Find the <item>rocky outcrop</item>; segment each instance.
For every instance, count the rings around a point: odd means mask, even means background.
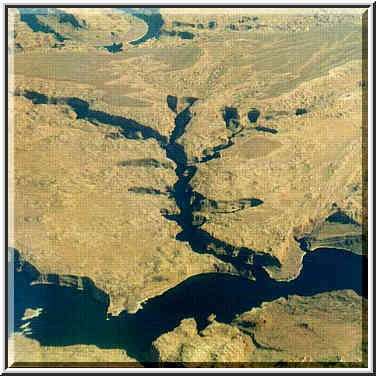
[[[320,248],[332,248],[343,249],[359,255],[368,255],[368,237],[366,233],[363,233],[362,228],[359,224],[352,220],[340,210],[330,216],[322,223],[316,226],[316,228],[309,234],[297,240],[299,241],[303,250],[308,251],[313,251]]]
[[[18,295],[18,329],[47,348],[88,344],[101,350],[126,351],[125,361],[150,361],[150,345],[154,341],[154,358],[163,362],[224,364],[266,362],[361,361],[366,345],[359,341],[359,311],[364,298],[333,290],[352,289],[359,295],[368,296],[361,279],[364,248],[355,247],[368,220],[364,208],[364,157],[362,153],[362,93],[360,28],[346,24],[325,29],[326,41],[321,45],[322,30],[287,35],[278,34],[279,41],[258,23],[250,32],[223,32],[224,26],[237,24],[225,16],[194,20],[210,27],[210,31],[195,27],[194,43],[176,38],[151,39],[138,49],[124,42],[132,40],[139,44],[160,33],[165,17],[132,11],[133,15],[113,13],[78,15],[72,10],[29,18],[29,24],[19,18],[11,35],[15,64],[14,119],[11,140],[13,145],[10,207],[14,207],[10,244],[19,249],[24,260],[18,276],[28,269],[27,276],[20,282],[27,294]],[[155,23],[156,28],[140,28],[130,39],[134,17]],[[338,206],[350,220],[346,223],[336,223]],[[136,98],[119,95],[134,91]],[[37,349],[41,357],[50,358],[43,350]],[[322,249],[323,244],[338,249]]]
[[[75,97],[61,98],[49,97],[44,94],[29,90],[22,91],[15,91],[15,95],[22,95],[26,98],[31,100],[33,104],[68,105],[76,114],[76,119],[84,119],[89,121],[93,124],[97,124],[100,123],[117,127],[123,136],[129,139],[147,139],[152,138],[158,141],[163,147],[167,141],[166,137],[165,137],[151,127],[145,126],[133,120],[107,113],[103,111],[91,110],[88,102],[82,99]]]
[[[261,366],[267,362],[271,366],[290,366],[304,362],[313,367],[323,365],[356,367],[365,365],[364,349],[367,345],[365,326],[367,311],[366,302],[350,290],[344,290],[328,293],[324,293],[309,297],[290,296],[272,301],[239,316],[230,324],[222,324],[215,321],[215,315],[211,315],[211,322],[205,329],[198,332],[195,322],[191,319],[183,320],[176,329],[161,336],[153,342],[152,355],[154,360],[161,362],[161,366],[166,366],[170,363],[185,367],[254,367]]]
[[[170,190],[176,182],[175,165],[165,154],[163,136],[152,128],[133,121],[126,116],[115,116],[105,111],[93,110],[87,100],[68,96],[47,95],[27,87],[14,96],[15,121],[14,138],[14,200],[10,204],[14,211],[14,228],[9,240],[12,247],[19,249],[25,261],[32,263],[41,274],[87,276],[111,298],[109,312],[117,313],[127,308],[133,309],[137,303],[163,292],[191,275],[203,272],[215,272],[224,263],[213,256],[193,253],[188,244],[174,239],[181,230],[177,224],[161,216],[161,209],[178,210],[175,203],[170,197]],[[105,138],[115,132],[121,135],[117,138]],[[135,304],[127,300],[130,294],[134,296]],[[60,98],[66,98],[61,104]]]
[[[87,9],[67,8],[18,8],[13,10],[13,15],[15,22],[13,26],[16,32],[16,42],[23,43],[27,52],[37,48],[49,49],[58,47],[64,50],[76,50],[105,48],[110,52],[118,52],[121,50],[122,42],[131,42],[147,34],[148,27],[144,22],[135,18],[131,15],[122,13],[120,9],[104,8],[101,13],[94,11],[88,12]],[[104,30],[101,23],[107,23],[108,29]],[[117,30],[116,32],[107,30]]]
[[[330,237],[323,239],[318,239],[314,237],[306,237],[301,240],[303,250],[313,251],[319,248],[331,248],[344,249],[355,253],[359,255],[367,255],[367,247],[366,238],[362,235],[344,235],[346,236]]]
[[[257,348],[252,357],[254,362],[270,361],[275,362],[307,362],[313,364],[323,362],[365,364],[363,349],[367,342],[366,332],[367,302],[350,290],[343,290],[328,293],[324,293],[309,297],[290,296],[267,303],[263,303],[261,307],[240,315],[232,324],[239,328],[242,332],[251,336]]]
[[[177,235],[177,240],[188,242],[193,251],[200,253],[208,253],[214,255],[223,261],[231,263],[240,274],[248,278],[253,278],[252,267],[268,266],[276,267],[280,266],[279,261],[264,252],[260,252],[244,247],[235,247],[229,243],[224,242],[211,235],[199,228],[207,222],[205,216],[201,215],[201,209],[205,214],[205,209],[223,214],[236,212],[247,207],[262,205],[262,200],[256,199],[242,199],[235,203],[226,201],[220,202],[213,200],[208,200],[203,196],[192,189],[190,182],[195,175],[198,169],[188,158],[184,145],[179,143],[195,113],[190,111],[189,106],[176,115],[175,125],[166,148],[166,156],[178,166],[175,171],[178,178],[171,191],[171,196],[181,212],[177,214],[171,214],[167,211],[162,211],[165,218],[176,221],[182,229],[181,233]],[[233,145],[232,140],[242,129],[239,125],[238,120],[239,116],[235,108],[225,107],[222,112],[223,120],[227,128],[235,127],[230,135],[228,147]],[[167,102],[172,100],[167,97]],[[205,163],[204,159],[199,163]]]
[[[36,8],[32,9],[26,8],[17,8],[20,13],[20,21],[25,22],[33,32],[41,32],[54,35],[57,41],[64,42],[66,38],[64,38],[61,34],[57,32],[48,25],[48,21],[51,21],[51,17],[56,18],[60,21],[60,15],[55,16],[49,13],[49,10],[44,8]]]
[[[220,264],[216,273],[202,273],[189,278],[161,294],[141,302],[132,290],[125,298],[124,309],[118,316],[108,312],[108,300],[100,299],[100,289],[92,283],[84,283],[87,278],[71,275],[41,274],[32,264],[19,259],[18,252],[11,250],[8,271],[14,278],[14,327],[10,329],[31,339],[36,339],[44,346],[70,346],[80,344],[94,344],[100,348],[125,349],[129,357],[142,362],[162,361],[162,366],[166,360],[181,362],[184,367],[188,361],[191,366],[213,365],[234,366],[242,362],[255,367],[255,360],[265,361],[264,357],[278,353],[283,361],[287,351],[291,360],[295,360],[294,346],[287,348],[283,340],[281,346],[277,346],[275,341],[270,343],[262,337],[263,332],[258,331],[259,327],[268,333],[269,326],[262,326],[269,320],[267,316],[277,312],[282,317],[286,314],[295,315],[297,320],[302,312],[323,311],[335,315],[337,307],[340,311],[341,323],[347,319],[344,314],[356,312],[353,323],[362,304],[366,304],[367,290],[361,283],[362,270],[367,270],[366,259],[348,252],[329,249],[308,253],[305,257],[302,272],[296,280],[289,282],[276,282],[260,267],[256,271],[254,281],[236,276],[236,269],[221,270]],[[253,342],[252,351],[240,352],[240,357],[229,359],[233,347],[231,342],[236,336]],[[180,340],[187,351],[186,356],[175,358]],[[189,334],[179,329],[179,325],[189,319]],[[202,349],[198,352],[184,345],[188,335],[189,342]],[[152,343],[160,340],[162,345],[158,347],[158,351],[153,351]],[[296,326],[307,329],[310,321],[305,321]],[[328,294],[329,305],[319,296]],[[263,320],[253,313],[260,311],[264,314]],[[342,289],[352,289],[356,294],[349,291],[341,295]],[[234,325],[249,338],[240,336]],[[274,331],[278,333],[278,320],[272,320],[277,326]],[[322,275],[317,279],[318,267]],[[176,334],[171,342],[171,332]],[[363,354],[363,345],[358,354]],[[203,342],[199,337],[207,337]],[[324,344],[319,351],[324,352]],[[289,333],[295,330],[291,327]],[[248,314],[252,317],[249,321]]]
[[[155,361],[159,362],[162,367],[167,363],[181,363],[176,366],[193,367],[211,367],[215,366],[220,367],[225,363],[229,365],[245,361],[255,348],[249,336],[245,335],[237,328],[214,321],[206,328],[198,333],[195,321],[191,319],[186,319],[173,331],[160,336],[152,345],[152,356]]]
[[[269,122],[274,124],[265,131],[263,124],[254,128],[247,117],[252,105],[240,104],[237,110],[240,124],[244,124],[244,129],[233,140],[233,145],[220,151],[220,155],[201,164],[190,182],[193,190],[210,200],[221,201],[236,201],[244,197],[254,197],[262,201],[262,205],[239,211],[235,215],[227,214],[225,218],[215,213],[200,227],[212,236],[237,247],[245,247],[270,253],[279,260],[282,268],[267,268],[273,277],[282,280],[292,279],[298,275],[303,254],[296,240],[308,235],[321,223],[341,207],[350,218],[362,224],[361,189],[362,183],[361,120],[359,116],[361,109],[360,96],[347,104],[352,108],[351,116],[339,119],[334,116],[343,103],[339,100],[330,104],[326,113],[314,109],[298,118],[292,113]],[[221,123],[219,105],[216,121],[205,105],[198,107],[198,102],[190,109],[195,113],[184,135],[180,140],[185,146],[188,160],[195,160],[220,134],[224,137],[229,130]],[[306,84],[299,89],[299,93],[306,95],[313,90],[323,92],[325,85],[321,78],[313,82],[314,88]],[[263,118],[266,106],[270,107],[266,100],[254,106],[261,112],[257,122]],[[275,107],[291,98],[297,93],[293,92],[275,100]],[[345,84],[350,90],[358,80],[354,77]],[[341,79],[333,73],[330,77],[334,87]],[[335,246],[347,249],[346,238]],[[216,105],[211,103],[213,113]]]
[[[23,279],[31,286],[44,285],[49,285],[57,287],[73,289],[87,295],[92,299],[98,301],[103,307],[104,312],[107,312],[110,302],[109,296],[103,291],[97,288],[93,281],[89,278],[72,275],[68,275],[40,273],[33,265],[23,259],[18,250],[12,248],[8,248],[8,267],[21,274]]]

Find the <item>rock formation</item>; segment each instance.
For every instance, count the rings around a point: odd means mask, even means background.
[[[362,17],[360,12],[341,14],[311,10],[303,15],[287,14],[206,13],[192,14],[181,8],[169,13],[162,9],[110,8],[97,12],[75,8],[33,10],[12,8],[9,37],[11,78],[9,88],[9,163],[10,247],[19,250],[20,291],[36,291],[40,306],[20,293],[17,299],[29,302],[18,316],[18,330],[11,338],[16,348],[29,348],[46,361],[59,358],[57,352],[45,349],[59,345],[57,337],[69,347],[64,354],[71,354],[77,344],[101,348],[92,356],[79,355],[81,362],[103,356],[118,360],[120,348],[126,361],[192,364],[196,362],[273,362],[362,362],[366,344],[360,340],[362,313],[367,294],[359,279],[361,260],[366,259],[368,217],[364,208],[366,183],[366,132],[363,97],[366,86],[362,64]],[[78,306],[88,304],[100,312],[93,321],[83,320],[68,309],[66,317],[53,311],[58,295]],[[215,291],[211,273],[225,284],[241,289],[229,295],[227,287],[217,293],[224,303],[234,301],[235,306],[221,311],[201,290],[201,283]],[[200,301],[203,309],[197,313],[174,297],[177,292]],[[353,280],[344,278],[333,259],[337,257]],[[333,272],[316,281],[314,268]],[[54,337],[49,337],[44,323],[52,323]],[[178,311],[168,311],[178,301]],[[254,286],[259,291],[248,296]],[[217,312],[209,312],[212,304]]]

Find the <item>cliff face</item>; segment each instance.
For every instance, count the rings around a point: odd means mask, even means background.
[[[289,363],[298,365],[308,362],[312,366],[333,362],[358,363],[366,362],[364,351],[367,342],[363,325],[367,310],[363,300],[350,289],[336,292],[319,294],[313,297],[291,296],[287,299],[281,298],[269,303],[263,303],[261,307],[245,313],[236,318],[230,325],[213,322],[203,330],[198,332],[193,320],[184,320],[174,331],[164,334],[153,343],[153,353],[157,360],[162,362],[172,362],[184,367],[191,367],[196,362],[202,362],[201,367],[229,366],[233,367],[262,366],[267,362],[271,367]]]
[[[180,363],[187,367],[194,366],[202,362],[202,367],[209,363],[233,363],[241,362],[248,358],[248,354],[254,351],[255,347],[250,338],[238,329],[227,325],[218,323],[214,321],[204,330],[198,334],[196,324],[193,319],[188,319],[182,321],[178,328],[171,332],[165,334],[158,338],[154,343],[151,351],[155,361],[160,362],[163,367],[163,363]]]
[[[227,214],[211,212],[206,215],[206,221],[202,228],[213,236],[237,246],[244,246],[256,250],[265,250],[279,259],[282,265],[281,269],[269,269],[275,279],[290,279],[297,276],[302,254],[294,237],[300,237],[315,230],[318,225],[340,208],[356,222],[361,224],[363,220],[362,195],[360,188],[362,184],[362,152],[361,89],[356,85],[360,78],[360,64],[348,64],[347,70],[343,67],[336,69],[326,79],[317,79],[300,86],[291,93],[268,101],[249,100],[248,109],[243,102],[239,107],[239,133],[232,139],[233,145],[219,152],[220,156],[200,165],[191,182],[192,188],[209,199],[224,200],[234,200],[253,196],[262,201],[262,205]],[[225,141],[229,131],[221,117],[220,106],[209,105],[205,110],[194,105],[191,111],[196,113],[183,138],[192,159],[202,159],[205,147],[220,143],[221,136]],[[306,98],[308,113],[299,116],[287,108],[291,114],[274,117],[266,106],[275,110],[283,108],[285,102],[294,103],[294,98]],[[264,124],[279,132],[274,134],[257,130],[246,115],[251,106],[259,107],[261,114],[257,124]],[[206,119],[209,106],[218,116],[217,121]],[[325,106],[316,104],[318,95],[323,95]],[[332,91],[325,90],[329,80]],[[343,236],[347,230],[339,231]],[[203,133],[199,129],[209,129]]]
[[[331,361],[340,366],[353,365],[364,366],[367,349],[367,288],[361,284],[361,274],[368,267],[363,258],[350,252],[331,249],[316,251],[305,256],[303,268],[298,279],[288,282],[276,282],[261,268],[256,272],[254,281],[229,274],[203,273],[194,276],[139,305],[132,294],[127,295],[127,308],[117,315],[109,313],[109,296],[89,278],[72,275],[45,274],[23,259],[17,250],[9,249],[8,273],[15,282],[9,300],[15,304],[10,307],[11,321],[8,334],[11,346],[10,357],[20,362],[31,361],[27,355],[23,356],[20,352],[37,351],[37,356],[46,361],[55,361],[56,351],[51,349],[51,359],[46,354],[48,348],[54,349],[64,346],[61,361],[65,364],[79,360],[88,362],[98,355],[104,357],[103,362],[116,360],[120,350],[124,351],[124,364],[134,364],[169,366],[173,363],[186,367],[220,366],[231,367],[241,366],[252,367],[268,362],[321,362],[325,364]],[[68,353],[77,348],[77,356],[73,359],[64,358]],[[94,344],[99,351],[85,355],[85,351]],[[351,331],[351,340],[346,340],[347,330]],[[329,343],[330,350],[325,350]]]
[[[97,126],[84,119],[78,119],[71,106],[64,104],[36,104],[22,96],[15,96],[14,100],[13,157],[14,175],[10,178],[11,198],[14,211],[12,220],[14,232],[10,240],[11,244],[21,252],[23,257],[34,264],[43,273],[68,274],[91,277],[111,298],[110,312],[117,313],[126,307],[131,311],[136,309],[138,302],[160,293],[191,275],[218,270],[215,265],[224,264],[212,256],[192,253],[187,245],[174,239],[180,227],[161,216],[160,211],[169,207],[171,211],[178,210],[173,200],[169,198],[169,191],[176,181],[173,162],[167,158],[155,139],[143,140],[143,128],[133,130],[132,123],[126,139],[112,126]]]
[[[89,48],[93,50],[99,48],[104,50],[108,47],[121,41],[125,43],[138,39],[146,33],[148,29],[147,25],[143,21],[136,19],[130,15],[113,8],[94,9],[86,8],[18,8],[10,10],[12,34],[11,39],[15,44],[11,49],[11,53],[28,53],[37,50],[45,51],[50,49],[61,50],[80,50]]]

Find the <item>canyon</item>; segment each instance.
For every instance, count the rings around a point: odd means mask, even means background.
[[[12,17],[14,33],[10,33],[9,136],[9,274],[14,277],[14,320],[8,335],[16,364],[60,362],[112,363],[137,367],[164,366],[255,366],[263,363],[276,366],[300,363],[350,367],[366,363],[366,326],[368,245],[366,199],[366,136],[362,54],[362,13],[321,13],[319,8],[311,14],[298,15],[237,13],[182,13],[161,9],[55,9],[47,11],[14,10]],[[297,340],[286,340],[286,332]]]

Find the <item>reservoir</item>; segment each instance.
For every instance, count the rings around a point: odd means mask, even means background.
[[[118,348],[123,349],[131,356],[141,362],[147,362],[151,343],[161,335],[174,329],[186,318],[195,318],[199,331],[209,324],[207,317],[214,312],[217,322],[230,323],[239,314],[260,306],[263,302],[267,302],[291,295],[309,296],[334,290],[353,289],[359,296],[367,297],[367,258],[350,252],[327,248],[308,253],[304,256],[302,272],[296,279],[288,282],[278,282],[270,278],[262,268],[253,271],[256,281],[228,274],[214,273],[199,274],[189,278],[161,295],[152,298],[145,302],[140,310],[133,314],[123,311],[117,316],[107,316],[107,305],[102,301],[96,300],[86,292],[68,287],[44,284],[30,285],[30,278],[26,272],[14,270],[14,331],[22,331],[26,336],[38,340],[42,346],[64,346],[78,344],[92,344],[104,349]],[[24,314],[31,310],[39,313],[26,319]]]

